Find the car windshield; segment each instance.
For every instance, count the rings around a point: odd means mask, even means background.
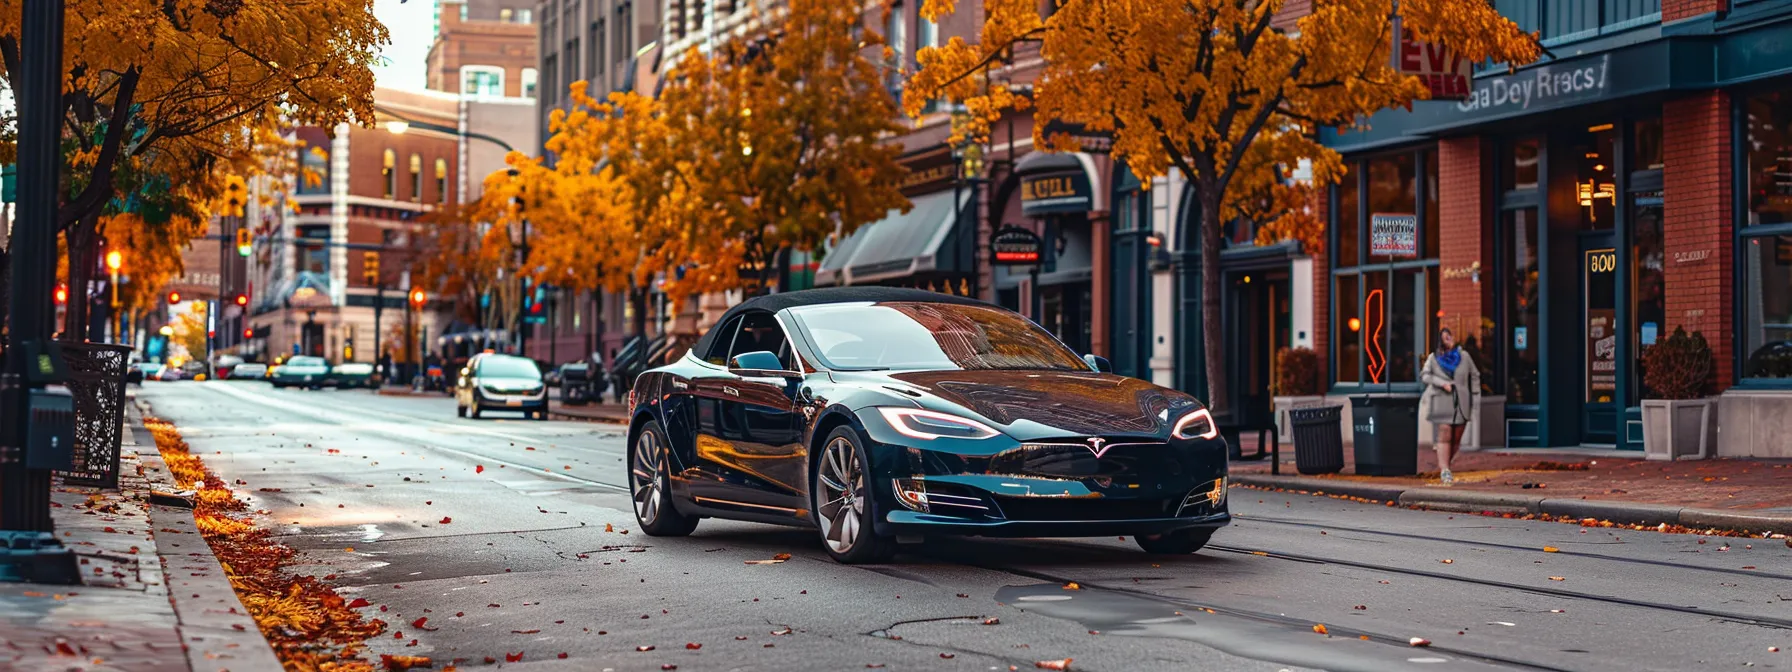
[[[1018,314],[993,307],[941,303],[893,302],[874,304],[827,304],[792,310],[827,367],[844,370],[950,370],[1017,369],[1089,371],[1087,364],[1044,330]]]
[[[488,357],[480,362],[478,375],[491,377],[540,379],[540,374],[535,364],[530,360],[512,357]]]
[[[301,356],[294,357],[287,362],[288,365],[294,367],[321,367],[325,365],[323,358],[314,357]]]

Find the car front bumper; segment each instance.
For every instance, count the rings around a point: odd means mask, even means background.
[[[474,392],[474,401],[481,409],[532,411],[545,410],[547,406],[547,400],[545,391],[533,394],[517,394],[493,393],[481,389]]]

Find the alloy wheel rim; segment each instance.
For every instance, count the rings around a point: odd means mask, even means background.
[[[861,532],[861,519],[866,506],[863,469],[853,444],[842,436],[830,442],[823,453],[823,462],[819,467],[817,476],[820,498],[817,511],[823,539],[835,553],[846,553],[853,548]]]
[[[653,431],[644,431],[637,441],[634,463],[631,472],[631,487],[635,510],[639,522],[643,525],[649,525],[656,521],[663,494],[662,481],[662,467],[657,439]]]

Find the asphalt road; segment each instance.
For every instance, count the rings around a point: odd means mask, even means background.
[[[1001,670],[1070,657],[1073,670],[1696,670],[1792,667],[1792,552],[1783,541],[1708,538],[1387,508],[1334,499],[1235,489],[1230,499],[1237,521],[1200,554],[1183,558],[1147,557],[1129,540],[938,540],[878,567],[834,564],[811,531],[706,519],[689,539],[654,539],[637,532],[624,488],[623,437],[612,425],[525,420],[499,413],[478,421],[457,418],[447,397],[387,397],[360,391],[273,390],[260,383],[151,383],[140,393],[156,414],[177,424],[195,451],[248,501],[318,575],[334,574],[346,598],[365,597],[393,632],[372,643],[373,652],[429,656],[473,669],[491,658],[504,667],[584,670],[845,670],[850,669]],[[782,552],[789,561],[755,565]]]

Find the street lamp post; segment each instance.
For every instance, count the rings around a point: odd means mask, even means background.
[[[123,256],[120,251],[114,250],[106,255],[105,262],[109,272],[110,300],[110,310],[111,314],[109,342],[116,343],[121,343],[121,317],[118,290],[120,271],[123,261]]]

